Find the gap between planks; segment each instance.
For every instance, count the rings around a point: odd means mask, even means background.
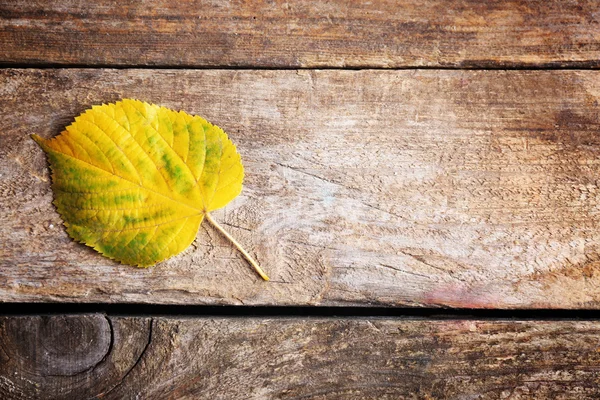
[[[65,303],[1,303],[0,316],[50,315],[99,314],[114,316],[158,316],[177,317],[181,316],[198,317],[228,317],[251,318],[259,317],[304,318],[383,318],[445,320],[518,320],[543,321],[600,320],[600,310],[535,309],[452,309],[428,308],[400,308],[359,306],[343,307],[245,306],[211,306],[189,305],[139,304]]]
[[[600,61],[565,62],[533,64],[507,63],[497,63],[465,65],[405,66],[387,67],[374,65],[354,66],[284,66],[278,67],[254,65],[171,65],[167,64],[159,65],[133,64],[89,64],[33,63],[20,63],[0,62],[0,69],[40,69],[44,70],[57,69],[85,69],[148,70],[203,70],[228,71],[232,70],[255,71],[275,71],[316,70],[367,71],[371,70],[378,71],[429,70],[446,70],[450,71],[457,70],[482,71],[504,70],[509,71],[559,71],[564,70],[575,71],[600,70]]]

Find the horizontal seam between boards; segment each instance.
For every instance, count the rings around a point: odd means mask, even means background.
[[[589,71],[600,70],[600,61],[591,61],[580,64],[567,65],[521,65],[475,66],[401,66],[397,67],[363,66],[347,66],[343,67],[333,66],[311,66],[307,67],[299,66],[258,66],[194,65],[149,65],[127,64],[67,64],[43,63],[37,64],[6,63],[0,62],[0,69],[97,69],[107,69],[126,70],[130,69],[147,70],[218,70],[277,71],[313,70],[354,71],[391,71],[414,70],[434,70],[497,71],[501,70],[512,71]],[[581,65],[589,62],[590,65]]]
[[[119,316],[153,316],[176,317],[228,317],[251,318],[263,317],[282,318],[372,318],[434,320],[463,320],[554,321],[600,321],[600,310],[544,309],[513,310],[501,309],[488,309],[482,310],[470,309],[403,308],[369,307],[353,306],[349,307],[315,306],[237,306],[185,305],[142,303],[135,304],[129,303],[2,303],[4,306],[0,316],[75,314],[99,314]],[[15,307],[15,312],[7,312],[6,307]]]

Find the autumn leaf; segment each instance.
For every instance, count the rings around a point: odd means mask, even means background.
[[[211,217],[210,212],[225,206],[241,192],[244,170],[238,152],[223,130],[200,117],[135,100],[126,99],[115,103],[94,106],[83,113],[57,137],[47,140],[35,135],[31,135],[47,154],[51,167],[55,204],[71,237],[93,248],[105,256],[126,264],[147,267],[180,253],[192,243],[204,217],[236,246],[264,279],[268,278],[251,256]]]

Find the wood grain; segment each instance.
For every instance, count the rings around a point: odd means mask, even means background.
[[[600,395],[599,349],[600,323],[587,321],[444,321],[361,319],[161,318],[81,316],[0,317],[0,393],[5,400],[94,398],[103,399],[410,399],[597,399]],[[85,350],[94,356],[74,357]]]
[[[0,301],[129,302],[188,304],[320,305],[384,305],[504,308],[600,308],[600,218],[599,161],[600,81],[595,71],[393,71],[87,70],[9,70],[0,70],[0,282]],[[195,243],[186,252],[147,270],[116,264],[68,237],[52,204],[49,176],[45,155],[28,136],[34,132],[48,138],[56,134],[86,107],[130,96],[203,116],[224,128],[237,145],[247,171],[242,195],[214,216],[258,258],[273,280],[262,283],[235,249],[215,231],[203,223]]]
[[[0,399],[85,399],[113,389],[138,363],[146,348],[149,338],[151,321],[146,318],[108,318],[102,315],[96,314],[84,316],[74,316],[0,317]]]
[[[0,62],[14,64],[177,66],[314,67],[373,67],[390,68],[423,66],[440,67],[532,67],[551,66],[600,67],[600,8],[595,0],[518,0],[498,1],[462,0],[389,0],[279,1],[215,0],[180,2],[165,0],[84,2],[73,0],[62,1],[19,0],[0,3]]]

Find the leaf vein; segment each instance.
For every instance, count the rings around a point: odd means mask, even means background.
[[[180,228],[175,235],[173,235],[166,245],[162,247],[159,251],[159,253],[161,253],[170,246],[170,245],[179,235],[187,223],[187,219],[189,219],[191,216],[187,218],[186,218],[186,222],[182,223]]]
[[[140,184],[142,184],[141,175],[139,171],[132,161],[127,155],[122,148],[118,145],[116,141],[111,137],[94,121],[88,121],[84,120],[80,122],[86,122],[98,128],[99,131],[112,141],[133,168],[139,180]],[[109,115],[102,111],[108,118],[112,118]],[[121,125],[113,119],[117,124],[117,125],[121,127]]]
[[[153,238],[155,237],[157,232],[159,229],[159,225],[156,225],[154,231],[150,237],[147,241],[139,250],[139,252],[143,252],[144,249],[151,243]],[[173,222],[172,220],[171,222]]]
[[[123,177],[117,174],[112,174],[111,172],[80,159],[62,152],[60,153],[64,155],[84,164],[88,165],[101,171],[112,175],[132,184],[137,185],[143,189],[161,196],[174,202],[180,205],[182,205],[194,210],[202,212],[203,210],[197,208],[181,202],[168,196],[164,194],[151,189],[144,186],[142,186],[137,183]]]
[[[75,205],[69,204],[68,206],[72,208],[76,209],[80,211],[90,211],[94,210],[103,211],[121,211],[132,210],[145,209],[161,207],[166,207],[162,204],[156,204],[145,206],[137,206],[129,208],[83,208]]]
[[[222,160],[223,156],[223,141],[221,135],[218,136],[219,139],[220,149],[219,164],[216,182],[215,187],[215,189],[211,197],[209,204],[212,204],[218,188],[221,175],[221,169],[223,164]]]
[[[161,170],[156,164],[156,163],[152,158],[148,152],[143,148],[142,144],[138,142],[137,138],[131,133],[131,129],[128,132],[131,138],[137,143],[141,150],[145,153],[148,158],[148,160],[152,163],[159,174],[171,192],[173,192],[171,185],[169,183],[165,177]],[[129,116],[127,112],[124,112],[126,118],[128,122],[128,124],[131,128],[131,121],[130,122]],[[141,114],[138,110],[134,108],[135,111]],[[147,143],[148,139],[146,136],[146,141]]]
[[[136,229],[141,230],[164,225],[178,221],[184,219],[190,218],[194,216],[201,215],[199,214],[192,214],[186,216],[170,220],[157,224],[148,225],[139,227],[126,228],[120,229],[95,229],[99,232],[107,233],[114,232],[123,232],[127,231],[136,230]]]
[[[148,126],[153,129],[162,140],[167,146],[176,155],[181,159],[177,153],[175,151],[164,138],[160,133],[152,124],[149,118],[146,116],[134,106],[132,104],[132,106],[136,112],[137,112],[148,122]],[[196,186],[199,186],[198,181],[195,177],[191,169],[187,163],[183,161],[183,163],[186,167],[195,181],[196,182]],[[186,125],[186,130],[187,128],[187,123]]]
[[[77,130],[81,135],[80,137],[85,139],[88,141],[97,148],[109,164],[111,168],[112,171],[107,171],[105,172],[110,172],[114,175],[116,175],[113,163],[111,161],[107,156],[105,152],[90,138],[89,137],[78,130]],[[82,144],[78,143],[75,141],[75,137],[68,137],[73,140],[73,142],[86,151],[86,154],[90,155],[89,153]],[[71,156],[75,159],[79,160],[76,156]],[[90,157],[91,160],[93,160],[93,157]],[[67,153],[62,153],[65,154]],[[89,164],[92,165],[94,164]]]

